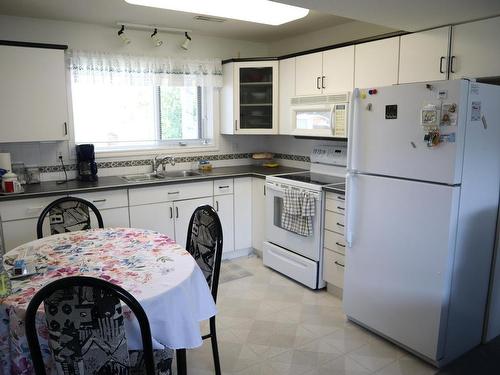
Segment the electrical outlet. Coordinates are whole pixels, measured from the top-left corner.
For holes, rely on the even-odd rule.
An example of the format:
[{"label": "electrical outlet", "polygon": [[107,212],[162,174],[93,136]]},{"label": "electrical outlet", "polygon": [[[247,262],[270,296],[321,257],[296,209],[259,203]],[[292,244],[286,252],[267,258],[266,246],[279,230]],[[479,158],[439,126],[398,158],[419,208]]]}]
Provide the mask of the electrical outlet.
[{"label": "electrical outlet", "polygon": [[60,158],[64,157],[63,156],[63,155],[62,151],[56,151],[56,159],[58,163],[60,160]]}]

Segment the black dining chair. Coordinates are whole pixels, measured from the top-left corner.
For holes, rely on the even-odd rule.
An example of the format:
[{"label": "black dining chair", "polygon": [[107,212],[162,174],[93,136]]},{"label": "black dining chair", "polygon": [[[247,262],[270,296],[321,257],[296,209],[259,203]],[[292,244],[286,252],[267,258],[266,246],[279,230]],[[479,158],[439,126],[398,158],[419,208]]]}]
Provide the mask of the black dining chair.
[{"label": "black dining chair", "polygon": [[[112,374],[122,375],[129,374],[145,374],[149,375],[160,374],[171,374],[171,365],[174,351],[170,349],[153,351],[151,332],[147,316],[140,304],[129,292],[118,286],[101,279],[83,276],[73,276],[59,279],[45,286],[35,294],[28,305],[25,317],[25,329],[34,369],[36,375],[46,375],[45,368],[36,328],[36,315],[40,305],[43,301],[49,337],[48,342],[54,361],[56,374],[65,375],[84,373],[89,375]],[[126,304],[136,317],[140,327],[143,350],[128,351],[122,307],[122,301]]]},{"label": "black dining chair", "polygon": [[[214,208],[208,205],[204,205],[197,208],[192,215],[189,224],[186,245],[187,251],[193,256],[203,273],[210,288],[214,300],[216,303],[223,246],[223,233],[221,223],[217,213]],[[211,340],[214,362],[215,374],[220,375],[221,373],[216,331],[216,324],[215,315],[209,319],[209,334],[202,336],[203,340],[210,338]]]},{"label": "black dining chair", "polygon": [[50,235],[81,230],[87,230],[91,228],[91,221],[90,210],[93,212],[97,220],[99,228],[104,228],[102,216],[97,208],[91,203],[81,198],[69,196],[58,199],[50,203],[42,212],[37,223],[37,239],[43,238],[43,225],[46,218],[49,217]]}]

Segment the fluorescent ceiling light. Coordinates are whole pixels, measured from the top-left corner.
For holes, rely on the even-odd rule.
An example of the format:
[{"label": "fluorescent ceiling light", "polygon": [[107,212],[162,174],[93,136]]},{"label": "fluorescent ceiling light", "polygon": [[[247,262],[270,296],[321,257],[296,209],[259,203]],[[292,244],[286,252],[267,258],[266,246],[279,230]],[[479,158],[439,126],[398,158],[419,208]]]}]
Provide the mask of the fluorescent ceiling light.
[{"label": "fluorescent ceiling light", "polygon": [[305,17],[309,13],[308,9],[288,5],[266,0],[124,0],[130,4],[139,5],[151,7],[167,9],[177,11],[201,14],[240,20],[271,25],[279,25]]}]

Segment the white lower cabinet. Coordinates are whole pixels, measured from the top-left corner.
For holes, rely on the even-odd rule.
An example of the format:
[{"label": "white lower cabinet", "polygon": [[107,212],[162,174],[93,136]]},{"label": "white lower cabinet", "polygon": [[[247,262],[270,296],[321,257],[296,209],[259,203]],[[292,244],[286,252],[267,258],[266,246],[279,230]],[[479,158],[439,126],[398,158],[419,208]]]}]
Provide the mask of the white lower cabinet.
[{"label": "white lower cabinet", "polygon": [[233,194],[227,195],[214,196],[214,207],[220,219],[223,231],[223,253],[227,254],[232,252],[235,250],[234,243],[234,215]]},{"label": "white lower cabinet", "polygon": [[[129,227],[130,225],[129,221],[128,200],[127,192],[126,188],[121,190],[114,190],[110,191],[96,192],[72,195],[86,200],[93,204],[99,211],[103,219],[104,228],[115,227]],[[95,215],[91,215],[91,226],[94,228],[99,227]]]},{"label": "white lower cabinet", "polygon": [[[45,207],[53,201],[63,196],[47,196],[49,197],[34,198],[19,200],[12,200],[0,203],[0,214],[2,229],[2,233],[4,244],[4,251],[6,252],[24,243],[37,239],[36,228],[38,218]],[[49,233],[48,222],[46,219],[44,229],[44,233]]]},{"label": "white lower cabinet", "polygon": [[345,197],[341,194],[327,192],[325,201],[324,240],[323,267],[323,278],[327,283],[328,286],[334,286],[343,290],[344,282],[345,256],[344,221]]},{"label": "white lower cabinet", "polygon": [[173,202],[174,215],[175,235],[175,241],[183,247],[186,247],[186,242],[189,223],[191,217],[195,209],[200,206],[205,205],[213,206],[213,199],[211,195],[210,197],[206,197],[181,201],[177,201]]},{"label": "white lower cabinet", "polygon": [[130,215],[130,226],[134,228],[148,229],[160,232],[172,238],[176,237],[175,236],[173,210],[173,202],[159,202],[161,203],[156,203],[134,206],[129,207]]},{"label": "white lower cabinet", "polygon": [[235,250],[247,250],[252,248],[252,178],[250,177],[234,178],[234,244]]},{"label": "white lower cabinet", "polygon": [[265,193],[265,179],[261,178],[253,177],[252,180],[252,247],[258,251],[262,252],[263,248],[263,243],[265,235]]}]

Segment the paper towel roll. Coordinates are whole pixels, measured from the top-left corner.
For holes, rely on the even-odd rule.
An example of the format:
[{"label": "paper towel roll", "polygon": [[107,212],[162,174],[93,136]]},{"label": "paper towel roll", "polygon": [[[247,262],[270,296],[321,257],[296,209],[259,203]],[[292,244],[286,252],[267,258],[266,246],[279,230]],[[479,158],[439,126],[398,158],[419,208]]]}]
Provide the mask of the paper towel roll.
[{"label": "paper towel roll", "polygon": [[11,166],[11,160],[10,153],[0,153],[0,168],[3,169],[10,171],[12,167]]}]

